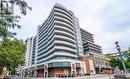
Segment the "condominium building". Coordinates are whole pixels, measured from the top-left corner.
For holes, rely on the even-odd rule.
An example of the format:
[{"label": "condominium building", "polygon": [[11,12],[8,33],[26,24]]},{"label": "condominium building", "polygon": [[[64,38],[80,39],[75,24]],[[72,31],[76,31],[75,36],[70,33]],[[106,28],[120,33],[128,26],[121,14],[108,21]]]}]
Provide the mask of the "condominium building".
[{"label": "condominium building", "polygon": [[93,53],[101,54],[102,53],[101,48],[102,47],[94,43],[88,42],[87,42],[83,44],[84,52],[85,54],[89,54],[89,55]]},{"label": "condominium building", "polygon": [[30,67],[35,64],[35,58],[36,60],[35,56],[36,57],[35,53],[36,55],[36,36],[29,38],[25,41],[25,43],[27,47],[26,46],[25,59],[25,67]]},{"label": "condominium building", "polygon": [[92,34],[88,32],[83,29],[81,29],[82,42],[83,44],[84,55],[88,56],[88,57],[94,61],[94,65],[96,73],[101,73],[99,72],[104,73],[109,73],[107,72],[112,73],[112,69],[111,71],[112,68],[109,64],[109,66],[105,64],[108,63],[105,56],[102,54],[101,46],[100,46],[96,44],[95,45],[93,34]]},{"label": "condominium building", "polygon": [[85,54],[88,56],[93,53],[101,54],[102,53],[101,48],[101,46],[100,46],[96,44],[95,45],[93,34],[90,33],[82,29],[80,29],[81,31],[82,40],[84,53]]},{"label": "condominium building", "polygon": [[[79,26],[78,19],[74,16],[73,12],[62,6],[56,3],[51,12],[45,21],[38,27],[37,38],[38,45],[37,52],[37,66],[38,76],[45,76],[43,77],[49,76],[53,76],[68,75],[73,74],[71,75],[78,74],[86,72],[80,69],[85,68],[82,66],[84,66],[82,61],[78,59],[79,53],[83,51],[82,42],[78,42],[81,40],[80,29],[77,28],[81,28]],[[43,69],[40,68],[43,67]]]},{"label": "condominium building", "polygon": [[38,64],[54,59],[64,58],[73,59],[77,58],[77,53],[78,53],[76,49],[77,49],[76,40],[75,26],[74,25],[73,14],[68,10],[61,6],[57,4],[56,4],[52,10],[49,16],[44,22],[44,23],[39,26],[38,29],[38,45],[37,60],[37,64]]},{"label": "condominium building", "polygon": [[94,43],[94,39],[93,34],[92,34],[89,32],[81,28],[80,27],[82,39],[83,44],[87,42],[89,42]]},{"label": "condominium building", "polygon": [[112,67],[110,66],[106,56],[102,54],[101,54],[94,53],[89,56],[89,57],[94,60],[94,62],[96,73],[101,73],[99,72],[104,73],[109,73],[107,72],[112,73]]},{"label": "condominium building", "polygon": [[83,46],[81,34],[79,23],[78,17],[77,19],[75,16],[74,21],[76,34],[77,47],[78,52],[78,56],[83,55]]},{"label": "condominium building", "polygon": [[93,60],[90,61],[91,65],[89,65],[89,60],[91,60],[82,54],[84,54],[83,49],[83,43],[84,41],[82,39],[82,32],[80,29],[79,22],[78,18],[75,17],[74,13],[61,5],[57,4],[55,4],[49,15],[46,19],[42,24],[38,26],[37,30],[37,34],[35,38],[31,38],[26,41],[27,42],[26,61],[26,68],[24,69],[25,73],[31,76],[35,74],[37,74],[38,77],[48,77],[71,76],[77,76],[81,75],[90,74],[91,72],[92,70],[94,75],[94,70],[92,66],[94,65]]}]

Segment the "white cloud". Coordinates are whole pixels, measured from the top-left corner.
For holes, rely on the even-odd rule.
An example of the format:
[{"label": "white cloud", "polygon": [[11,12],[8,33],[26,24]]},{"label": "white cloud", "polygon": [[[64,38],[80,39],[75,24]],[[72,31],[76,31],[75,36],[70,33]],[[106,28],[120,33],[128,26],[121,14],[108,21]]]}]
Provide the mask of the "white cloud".
[{"label": "white cloud", "polygon": [[125,22],[130,21],[129,16],[130,18],[130,9],[127,7],[130,7],[130,1],[128,0],[81,0],[59,0],[31,0],[29,4],[34,9],[21,19],[20,23],[23,27],[22,26],[22,30],[18,30],[18,37],[21,38],[26,38],[34,35],[35,33],[36,35],[36,27],[43,22],[46,17],[48,16],[50,11],[56,2],[60,3],[61,4],[74,12],[78,19],[79,17],[80,25],[81,27],[90,32],[94,35],[96,43],[102,46],[104,53],[108,53],[112,52],[115,47],[114,46],[114,42],[117,40],[119,40],[122,48],[125,49],[127,48],[129,43],[130,43],[130,36],[129,38],[130,30],[130,23],[127,23],[127,26]]},{"label": "white cloud", "polygon": [[[87,30],[94,34],[96,43],[97,43],[102,46],[104,54],[105,53],[115,52],[116,50],[113,51],[113,50],[115,47],[114,42],[116,41],[120,41],[122,49],[125,50],[127,49],[129,42],[130,44],[130,39],[129,35],[130,33],[128,29],[130,29],[130,26],[126,26],[125,24],[125,20],[126,21],[130,20],[129,18],[128,20],[128,10],[130,13],[130,9],[126,8],[130,5],[125,5],[125,2],[124,2],[117,0],[93,0],[91,4],[88,5],[88,8],[81,10],[83,12],[84,10],[84,12],[80,18],[80,23],[81,27],[82,27]],[[130,25],[129,23],[128,25]],[[125,28],[127,29],[124,29]],[[118,30],[120,31],[117,31]]]}]

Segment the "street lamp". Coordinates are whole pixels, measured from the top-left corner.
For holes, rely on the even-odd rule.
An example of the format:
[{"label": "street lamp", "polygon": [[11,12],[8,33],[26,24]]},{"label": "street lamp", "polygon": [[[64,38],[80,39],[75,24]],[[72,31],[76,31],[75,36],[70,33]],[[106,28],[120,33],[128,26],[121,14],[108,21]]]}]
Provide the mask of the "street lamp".
[{"label": "street lamp", "polygon": [[123,66],[124,72],[126,75],[126,68],[123,57],[121,53],[121,51],[120,47],[118,43],[120,42],[116,41],[115,44],[116,44],[116,48],[119,54],[120,59]]}]

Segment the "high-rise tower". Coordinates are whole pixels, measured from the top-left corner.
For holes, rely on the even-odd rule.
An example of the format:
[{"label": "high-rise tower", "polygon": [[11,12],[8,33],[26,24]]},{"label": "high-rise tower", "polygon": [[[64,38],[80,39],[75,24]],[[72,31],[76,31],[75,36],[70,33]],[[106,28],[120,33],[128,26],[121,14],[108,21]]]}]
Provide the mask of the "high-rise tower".
[{"label": "high-rise tower", "polygon": [[33,36],[29,38],[25,41],[26,47],[25,60],[25,67],[30,67],[35,64],[36,64],[36,59],[35,61],[36,57],[36,36]]},{"label": "high-rise tower", "polygon": [[84,53],[89,56],[91,53],[102,54],[101,46],[100,46],[96,44],[95,44],[93,36],[94,35],[90,33],[84,30],[85,29],[80,29],[81,31],[82,41],[83,45]]},{"label": "high-rise tower", "polygon": [[[38,27],[37,38],[37,65],[38,73],[42,73],[45,76],[55,76],[59,74],[56,72],[60,72],[62,74],[74,74],[84,73],[85,71],[80,70],[85,67],[83,67],[83,63],[82,61],[78,59],[79,54],[83,51],[82,43],[78,20],[71,11],[62,6],[56,3],[52,10],[50,14],[46,20]],[[40,70],[41,66],[42,64],[43,70],[43,71]]]}]

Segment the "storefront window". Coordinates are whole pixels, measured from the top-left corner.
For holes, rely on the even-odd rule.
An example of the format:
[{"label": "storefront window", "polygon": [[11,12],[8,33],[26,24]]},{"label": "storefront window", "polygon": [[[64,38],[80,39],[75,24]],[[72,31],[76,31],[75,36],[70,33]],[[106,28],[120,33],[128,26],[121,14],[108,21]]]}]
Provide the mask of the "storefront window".
[{"label": "storefront window", "polygon": [[55,62],[55,67],[63,67],[67,66],[67,63],[65,62]]}]

